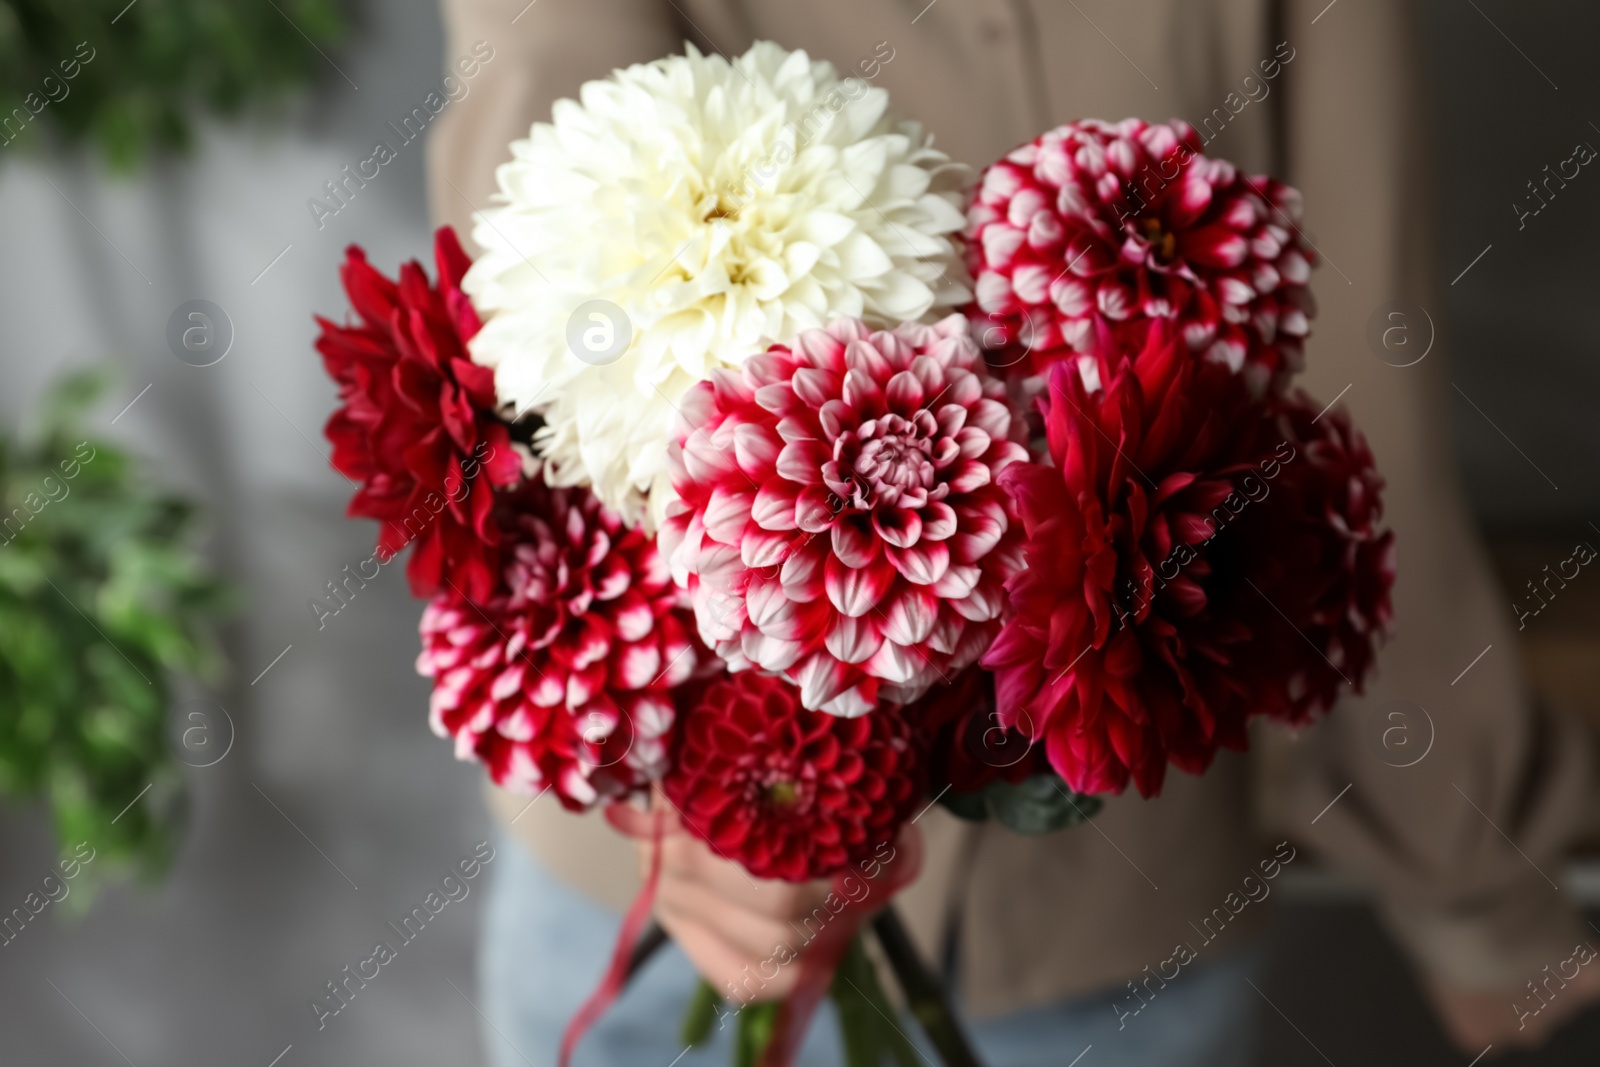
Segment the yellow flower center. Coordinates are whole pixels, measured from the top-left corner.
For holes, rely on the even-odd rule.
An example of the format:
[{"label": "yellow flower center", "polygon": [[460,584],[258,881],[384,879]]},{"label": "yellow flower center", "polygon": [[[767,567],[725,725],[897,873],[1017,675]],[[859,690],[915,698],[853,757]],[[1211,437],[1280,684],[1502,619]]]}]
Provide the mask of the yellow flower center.
[{"label": "yellow flower center", "polygon": [[795,782],[787,780],[781,780],[771,783],[767,788],[768,800],[776,807],[792,807],[799,799],[799,788]]},{"label": "yellow flower center", "polygon": [[1160,221],[1155,219],[1143,219],[1139,225],[1143,236],[1151,247],[1156,260],[1165,263],[1170,262],[1175,258],[1176,248],[1176,238],[1174,233],[1164,231]]}]

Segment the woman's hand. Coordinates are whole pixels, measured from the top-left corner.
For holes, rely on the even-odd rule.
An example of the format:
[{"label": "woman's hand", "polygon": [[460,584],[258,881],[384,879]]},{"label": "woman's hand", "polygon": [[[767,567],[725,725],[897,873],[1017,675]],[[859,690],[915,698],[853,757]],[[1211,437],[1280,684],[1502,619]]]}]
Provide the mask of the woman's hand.
[{"label": "woman's hand", "polygon": [[[921,839],[915,828],[906,827],[874,878],[853,872],[849,896],[833,895],[830,881],[801,883],[756,879],[736,863],[719,857],[705,842],[681,830],[664,836],[655,907],[656,917],[701,973],[724,998],[745,1001],[782,999],[793,990],[798,974],[797,959],[819,935],[844,938],[854,933],[920,865]],[[652,842],[647,837],[636,840],[641,875],[648,874]]]},{"label": "woman's hand", "polygon": [[1545,994],[1550,1000],[1536,1013],[1532,1010],[1542,1004],[1526,988],[1490,991],[1466,989],[1435,981],[1427,984],[1430,998],[1447,1035],[1467,1055],[1477,1055],[1492,1043],[1497,1054],[1508,1048],[1541,1046],[1558,1027],[1582,1011],[1600,1002],[1600,959],[1582,967],[1575,978]]},{"label": "woman's hand", "polygon": [[[718,857],[704,841],[682,832],[664,837],[655,908],[657,918],[703,976],[725,999],[770,1000],[787,996],[794,986],[798,969],[791,965],[807,941],[805,921],[811,919],[811,937],[816,933],[818,911],[833,922],[860,924],[859,908],[851,907],[833,917],[824,906],[830,887],[826,881],[795,883],[754,879],[739,864]],[[638,841],[641,873],[648,870],[651,841]]]}]

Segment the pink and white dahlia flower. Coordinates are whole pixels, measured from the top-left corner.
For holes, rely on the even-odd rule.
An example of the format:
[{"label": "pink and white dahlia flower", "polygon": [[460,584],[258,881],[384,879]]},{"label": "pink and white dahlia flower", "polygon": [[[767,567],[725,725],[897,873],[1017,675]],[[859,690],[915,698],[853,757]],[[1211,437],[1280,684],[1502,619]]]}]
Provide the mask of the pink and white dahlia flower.
[{"label": "pink and white dahlia flower", "polygon": [[436,597],[424,611],[418,672],[434,679],[429,721],[436,735],[454,737],[458,759],[481,759],[495,783],[523,793],[553,789],[563,806],[576,811],[642,787],[665,771],[674,709],[671,689],[691,677],[705,654],[695,644],[688,610],[651,538],[626,526],[587,489],[553,489],[530,481],[503,512],[507,566],[494,597],[478,605],[453,592]]},{"label": "pink and white dahlia flower", "polygon": [[1255,388],[1280,387],[1301,367],[1313,304],[1306,286],[1316,254],[1300,232],[1300,193],[1268,177],[1245,177],[1227,160],[1206,157],[1195,129],[1180,120],[1158,125],[1133,118],[1116,124],[1093,120],[1066,124],[1017,149],[985,170],[967,216],[968,261],[976,282],[976,308],[986,347],[1004,350],[991,361],[1032,373],[1065,354],[1092,352],[1107,329],[1116,350],[1139,352],[1151,320],[1172,320],[1192,351],[1246,373]]},{"label": "pink and white dahlia flower", "polygon": [[691,590],[700,636],[735,670],[754,668],[781,674],[799,687],[804,707],[852,717],[871,711],[879,700],[906,703],[978,659],[999,629],[1005,581],[1021,561],[998,473],[1027,454],[1015,440],[1002,382],[989,376],[963,317],[950,316],[933,326],[910,324],[879,333],[850,318],[800,334],[793,347],[776,346],[733,369],[718,370],[688,393],[668,462],[677,495],[659,537],[676,579]]}]

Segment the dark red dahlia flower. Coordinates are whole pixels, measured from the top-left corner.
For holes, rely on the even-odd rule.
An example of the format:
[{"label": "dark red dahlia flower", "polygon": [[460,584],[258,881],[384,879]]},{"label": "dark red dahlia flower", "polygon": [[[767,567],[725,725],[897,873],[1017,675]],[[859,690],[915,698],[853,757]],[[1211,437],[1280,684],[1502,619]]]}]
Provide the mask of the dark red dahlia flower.
[{"label": "dark red dahlia flower", "polygon": [[745,670],[713,681],[685,713],[671,766],[661,787],[679,811],[686,829],[758,877],[803,881],[830,876],[872,856],[915,812],[925,793],[921,764],[907,724],[894,709],[882,708],[870,715],[847,719],[803,708],[796,688],[782,678]]},{"label": "dark red dahlia flower", "polygon": [[625,525],[586,489],[552,489],[531,480],[505,502],[504,585],[484,603],[472,603],[453,591],[437,596],[424,611],[418,672],[435,680],[429,719],[436,734],[454,737],[458,759],[481,759],[494,782],[523,793],[553,788],[563,805],[576,811],[645,786],[666,768],[667,736],[675,717],[672,689],[692,677],[706,654],[693,640],[693,620],[650,537]]},{"label": "dark red dahlia flower", "polygon": [[1305,400],[1255,400],[1241,378],[1219,364],[1189,359],[1167,328],[1157,328],[1135,360],[1122,364],[1102,390],[1086,389],[1076,364],[1054,366],[1042,405],[1052,465],[1014,464],[1000,479],[1013,494],[1026,532],[1026,566],[1006,585],[1012,616],[983,661],[994,673],[1001,722],[1031,729],[1061,777],[1079,793],[1121,792],[1130,778],[1146,796],[1159,792],[1168,762],[1194,774],[1205,770],[1219,747],[1243,750],[1249,715],[1268,714],[1299,721],[1330,705],[1343,681],[1358,688],[1372,662],[1372,644],[1387,621],[1391,573],[1389,536],[1376,533],[1379,486],[1367,449],[1340,415],[1319,426]]},{"label": "dark red dahlia flower", "polygon": [[995,706],[993,675],[975,666],[961,673],[949,684],[936,685],[919,700],[900,709],[901,714],[911,725],[926,753],[929,792],[936,796],[947,787],[958,793],[975,793],[996,780],[1016,783],[1032,775],[1050,771],[1043,745],[1035,743],[1025,721],[1015,727],[1003,725]]},{"label": "dark red dahlia flower", "polygon": [[[1245,551],[1255,559],[1250,573],[1260,592],[1258,633],[1261,643],[1252,656],[1277,678],[1258,689],[1256,712],[1299,724],[1332,706],[1347,683],[1358,687],[1374,666],[1376,636],[1387,631],[1393,621],[1390,594],[1395,575],[1393,532],[1380,530],[1382,481],[1365,440],[1342,410],[1329,410],[1299,391],[1280,402],[1273,431],[1293,448],[1296,458],[1283,465],[1283,477],[1275,489],[1269,521],[1245,526]],[[1294,625],[1272,625],[1278,611]]]},{"label": "dark red dahlia flower", "polygon": [[1247,373],[1254,388],[1279,387],[1301,366],[1312,301],[1305,286],[1316,256],[1299,231],[1301,206],[1298,192],[1266,177],[1245,177],[1229,162],[1204,156],[1200,137],[1185,123],[1151,124],[1133,118],[1116,124],[1092,120],[1066,124],[1019,148],[985,170],[968,214],[968,260],[975,282],[977,321],[995,363],[1036,371],[1067,353],[1092,351],[1102,326],[1109,326],[1120,351],[1138,351],[1152,320],[1175,324],[1190,350]]},{"label": "dark red dahlia flower", "polygon": [[963,318],[954,315],[935,326],[910,324],[882,333],[845,318],[750,359],[737,371],[719,371],[685,396],[678,440],[668,454],[677,494],[659,536],[677,579],[692,590],[700,634],[735,671],[754,667],[781,674],[799,686],[804,706],[843,715],[865,715],[881,700],[904,703],[977,660],[999,629],[1004,580],[1018,564],[1017,540],[996,475],[1027,454],[1014,440],[1002,382],[987,375]]},{"label": "dark red dahlia flower", "polygon": [[413,594],[424,598],[451,587],[477,602],[489,598],[499,572],[499,531],[492,519],[496,488],[515,485],[522,469],[505,424],[496,418],[493,372],[470,361],[466,345],[481,323],[459,284],[470,262],[450,227],[436,232],[437,287],[430,286],[422,265],[414,261],[402,266],[398,284],[372,269],[360,247],[350,246],[340,275],[360,323],[344,327],[318,317],[322,333],[316,344],[329,373],[339,385],[341,407],[329,418],[324,431],[333,445],[332,466],[362,485],[348,507],[348,515],[379,520],[378,552],[385,561],[415,540],[407,571]]}]

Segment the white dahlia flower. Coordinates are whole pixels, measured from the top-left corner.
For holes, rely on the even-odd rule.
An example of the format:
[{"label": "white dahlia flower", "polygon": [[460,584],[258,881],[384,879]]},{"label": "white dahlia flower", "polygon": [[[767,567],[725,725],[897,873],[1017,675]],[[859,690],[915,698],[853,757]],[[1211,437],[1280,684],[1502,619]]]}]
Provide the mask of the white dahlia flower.
[{"label": "white dahlia flower", "polygon": [[919,125],[887,116],[887,92],[766,41],[731,62],[695,51],[622,70],[582,86],[579,101],[560,100],[498,170],[498,206],[480,215],[473,236],[485,249],[462,283],[487,323],[471,344],[473,359],[495,369],[499,401],[541,414],[546,424],[536,442],[553,485],[590,484],[605,504],[654,530],[672,496],[665,459],[679,398],[697,381],[841,315],[887,326],[968,300],[958,248],[965,171],[936,150]]}]

